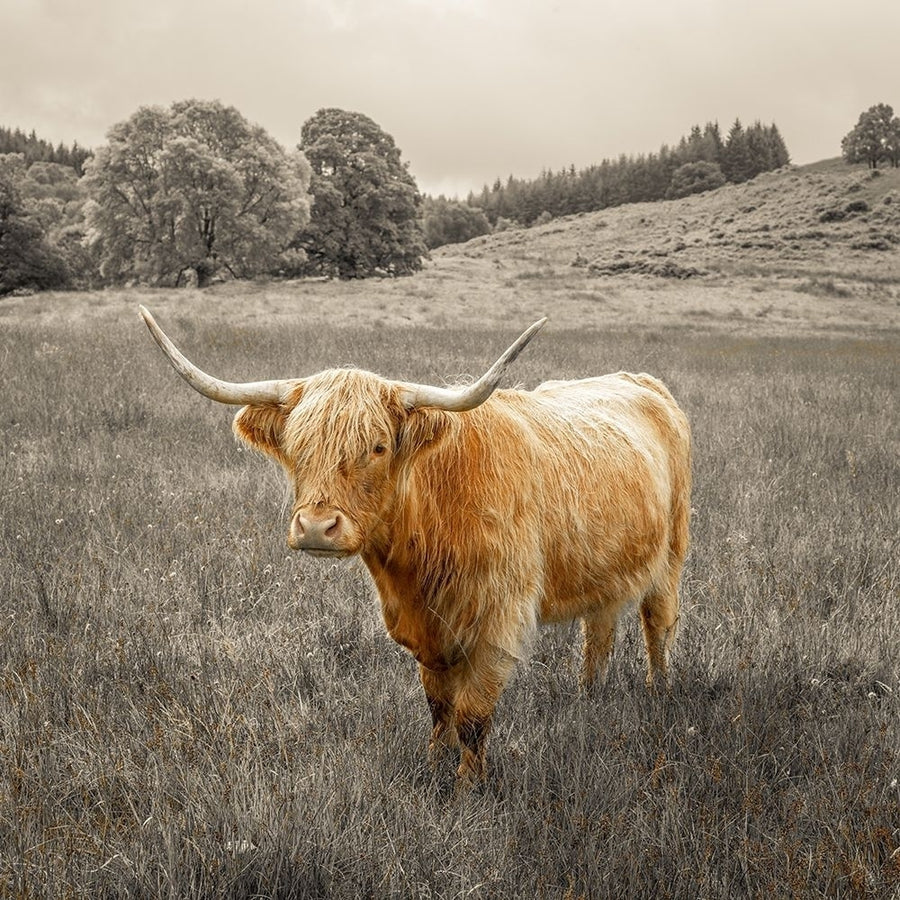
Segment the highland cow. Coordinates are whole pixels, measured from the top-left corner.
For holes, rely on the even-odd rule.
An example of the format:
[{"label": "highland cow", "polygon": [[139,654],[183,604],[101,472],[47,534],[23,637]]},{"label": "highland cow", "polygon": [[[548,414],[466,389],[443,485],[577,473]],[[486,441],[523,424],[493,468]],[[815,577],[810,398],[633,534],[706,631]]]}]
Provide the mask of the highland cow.
[{"label": "highland cow", "polygon": [[287,544],[318,557],[360,556],[374,579],[388,633],[415,656],[432,718],[430,756],[445,742],[460,747],[459,778],[464,782],[484,779],[486,741],[497,699],[539,623],[582,619],[584,640],[582,682],[605,679],[618,616],[628,604],[638,604],[647,652],[647,681],[664,680],[679,615],[679,580],[688,545],[690,498],[690,437],[688,421],[664,385],[650,375],[621,373],[574,381],[549,381],[530,391],[496,389],[504,371],[547,320],[531,326],[476,383],[462,388],[441,388],[395,381],[353,368],[329,370],[303,378],[245,383],[225,383],[202,372],[181,354],[142,306],[142,314],[152,334],[181,376],[198,392],[218,402],[242,406],[233,422],[237,436],[282,464],[294,491]]}]

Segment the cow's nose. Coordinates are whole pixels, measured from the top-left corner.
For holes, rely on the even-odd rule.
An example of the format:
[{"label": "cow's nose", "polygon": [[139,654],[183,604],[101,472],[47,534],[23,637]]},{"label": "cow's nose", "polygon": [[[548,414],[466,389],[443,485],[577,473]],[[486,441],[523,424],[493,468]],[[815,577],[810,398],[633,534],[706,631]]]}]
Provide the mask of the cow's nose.
[{"label": "cow's nose", "polygon": [[293,549],[329,551],[333,551],[337,549],[335,545],[343,533],[344,517],[338,512],[334,511],[321,516],[317,516],[301,509],[292,518],[288,540],[289,546]]}]

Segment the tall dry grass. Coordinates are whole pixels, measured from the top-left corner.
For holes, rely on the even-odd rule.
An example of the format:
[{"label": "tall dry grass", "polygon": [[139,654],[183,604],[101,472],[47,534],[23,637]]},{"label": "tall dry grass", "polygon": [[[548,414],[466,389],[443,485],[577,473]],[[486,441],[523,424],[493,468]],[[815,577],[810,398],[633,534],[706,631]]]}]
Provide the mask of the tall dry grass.
[{"label": "tall dry grass", "polygon": [[[577,627],[547,629],[501,702],[491,743],[491,770],[486,790],[455,799],[449,772],[433,775],[423,760],[429,720],[412,659],[386,637],[362,566],[309,560],[286,550],[282,478],[269,463],[238,448],[229,432],[230,410],[206,402],[177,381],[135,318],[97,333],[84,324],[3,324],[0,558],[0,895],[46,897],[595,896],[741,897],[892,896],[900,890],[900,622],[898,344],[892,339],[746,339],[681,332],[614,334],[549,331],[517,362],[516,375],[527,384],[626,368],[664,377],[691,417],[695,439],[693,550],[683,583],[684,610],[670,694],[656,698],[643,690],[643,652],[635,617],[623,620],[608,686],[586,696],[577,693]],[[423,380],[470,371],[493,359],[516,330],[389,333],[359,328],[284,331],[249,322],[223,330],[184,318],[166,325],[198,362],[227,378],[303,373],[350,361],[395,377]]]}]

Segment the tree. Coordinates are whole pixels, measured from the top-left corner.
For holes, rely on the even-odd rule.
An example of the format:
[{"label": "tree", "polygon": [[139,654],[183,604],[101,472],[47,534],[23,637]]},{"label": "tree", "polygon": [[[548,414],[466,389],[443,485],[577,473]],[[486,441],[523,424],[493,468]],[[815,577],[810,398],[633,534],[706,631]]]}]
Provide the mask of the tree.
[{"label": "tree", "polygon": [[772,144],[766,131],[758,120],[753,125],[746,129],[745,135],[749,166],[750,177],[775,168]]},{"label": "tree", "polygon": [[86,163],[86,182],[94,200],[88,223],[99,235],[103,273],[108,277],[181,285],[187,272],[194,272],[201,288],[224,270],[236,277],[247,277],[275,269],[293,234],[309,220],[309,168],[301,153],[288,153],[260,127],[248,123],[236,109],[214,102],[189,100],[173,104],[170,108],[142,107],[128,120],[111,128],[107,143]]},{"label": "tree", "polygon": [[79,177],[83,174],[83,162],[91,155],[90,151],[80,147],[75,141],[70,149],[61,142],[55,149],[51,143],[37,137],[34,130],[27,136],[18,128],[14,130],[0,126],[0,154],[11,153],[20,153],[24,155],[26,167],[35,162],[47,162],[61,164],[74,170]]},{"label": "tree", "polygon": [[675,170],[666,195],[668,199],[675,199],[715,189],[725,184],[725,178],[718,164],[701,160],[700,161],[687,163]]},{"label": "tree", "polygon": [[61,255],[45,240],[41,224],[32,213],[21,189],[26,179],[25,158],[20,154],[1,154],[0,159],[0,296],[22,289],[48,289],[64,287],[68,284],[68,273]]},{"label": "tree", "polygon": [[718,122],[707,122],[704,128],[702,145],[703,151],[702,159],[708,162],[715,163],[721,167],[724,153],[724,144],[719,127]]},{"label": "tree", "polygon": [[890,161],[894,168],[900,167],[900,117],[895,116],[891,121],[886,137],[885,148],[885,155]]},{"label": "tree", "polygon": [[422,218],[424,236],[427,247],[431,249],[447,244],[460,243],[491,232],[491,226],[483,212],[474,206],[454,200],[448,200],[442,196],[436,198],[424,197]]},{"label": "tree", "polygon": [[331,108],[320,110],[302,126],[300,147],[312,167],[311,190],[314,200],[310,223],[297,234],[295,245],[305,251],[309,259],[308,271],[347,278],[365,277],[375,274],[408,274],[421,268],[422,258],[427,252],[419,216],[422,198],[393,138],[363,114]]},{"label": "tree", "polygon": [[[733,181],[746,181],[760,172],[786,165],[790,161],[787,148],[776,126],[763,126],[758,122],[746,130],[737,119],[729,133],[728,142],[723,142],[718,124],[708,122],[702,130],[697,124],[673,147],[664,144],[657,153],[635,156],[621,155],[615,160],[605,159],[578,172],[572,166],[557,173],[546,170],[533,181],[511,177],[504,183],[498,178],[491,187],[485,185],[479,194],[470,194],[467,202],[481,210],[496,230],[501,219],[527,226],[533,223],[545,212],[554,217],[643,201],[653,201],[717,187],[721,176]],[[675,179],[675,172],[685,164],[710,164],[696,169],[686,169]]]},{"label": "tree", "polygon": [[848,163],[866,163],[871,169],[876,169],[880,160],[884,158],[891,158],[892,134],[895,128],[900,128],[900,122],[897,126],[893,124],[895,120],[891,106],[882,103],[877,104],[860,114],[857,124],[842,140],[842,154]]},{"label": "tree", "polygon": [[764,130],[769,144],[771,160],[771,168],[775,169],[780,168],[790,163],[790,156],[785,142],[777,126],[773,123]]},{"label": "tree", "polygon": [[736,119],[730,130],[724,151],[722,169],[728,181],[735,183],[740,183],[748,180],[755,175],[746,133],[739,119]]}]

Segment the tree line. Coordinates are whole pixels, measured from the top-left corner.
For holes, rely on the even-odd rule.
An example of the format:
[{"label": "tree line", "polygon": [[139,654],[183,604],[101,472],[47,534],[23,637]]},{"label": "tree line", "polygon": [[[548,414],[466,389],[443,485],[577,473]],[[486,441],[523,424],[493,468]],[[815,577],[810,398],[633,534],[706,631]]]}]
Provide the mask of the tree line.
[{"label": "tree line", "polygon": [[407,274],[420,268],[426,253],[420,218],[421,195],[392,137],[365,115],[334,109],[321,109],[302,126],[300,144],[288,151],[231,106],[190,99],[164,107],[144,107],[110,129],[107,143],[82,157],[76,145],[67,156],[36,137],[5,129],[7,153],[0,153],[0,295],[19,289],[90,288],[115,283],[205,286],[218,279],[275,276],[328,275],[342,278]]},{"label": "tree line", "polygon": [[776,125],[754,124],[745,128],[737,118],[724,138],[717,123],[711,121],[702,128],[697,124],[674,146],[663,145],[658,152],[633,156],[622,155],[578,170],[572,165],[558,171],[546,170],[534,179],[508,178],[505,183],[498,178],[491,186],[485,185],[480,193],[471,192],[464,201],[427,197],[424,206],[424,233],[429,247],[465,240],[493,231],[544,223],[560,216],[589,212],[628,203],[674,199],[748,180],[765,171],[780,168],[791,161],[787,147]]},{"label": "tree line", "polygon": [[715,188],[727,182],[740,183],[758,174],[787,164],[790,159],[785,143],[776,125],[765,126],[758,122],[747,128],[737,119],[726,137],[722,137],[717,123],[707,123],[704,128],[696,126],[674,147],[663,145],[657,153],[607,159],[578,171],[572,166],[557,172],[546,171],[533,181],[510,177],[504,184],[497,180],[491,187],[485,186],[479,195],[470,194],[466,202],[480,208],[494,228],[500,220],[527,226],[539,219],[592,211],[629,203],[671,199]]},{"label": "tree line", "polygon": [[91,151],[78,145],[76,140],[70,147],[61,142],[55,146],[51,143],[38,137],[34,130],[26,134],[18,128],[14,129],[0,126],[0,154],[21,154],[27,165],[37,162],[46,162],[59,164],[73,169],[79,177],[83,174],[84,161],[92,155]]},{"label": "tree line", "polygon": [[583,170],[547,171],[534,181],[511,178],[461,202],[422,196],[394,139],[367,116],[338,109],[321,109],[302,126],[298,145],[288,151],[231,106],[189,99],[164,107],[144,107],[110,129],[107,142],[93,153],[77,146],[54,145],[20,130],[0,129],[0,233],[0,294],[23,288],[93,287],[121,282],[205,286],[222,277],[326,275],[344,278],[408,274],[420,268],[428,249],[515,225],[530,225],[557,216],[636,201],[681,196],[747,178],[788,161],[787,151],[776,126],[743,128],[738,120],[723,141],[715,124],[695,128],[673,149],[664,146],[658,154],[609,160]]}]

